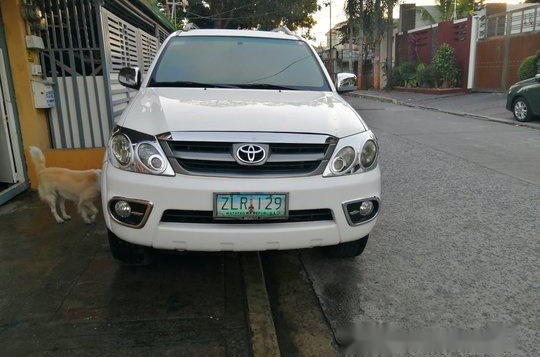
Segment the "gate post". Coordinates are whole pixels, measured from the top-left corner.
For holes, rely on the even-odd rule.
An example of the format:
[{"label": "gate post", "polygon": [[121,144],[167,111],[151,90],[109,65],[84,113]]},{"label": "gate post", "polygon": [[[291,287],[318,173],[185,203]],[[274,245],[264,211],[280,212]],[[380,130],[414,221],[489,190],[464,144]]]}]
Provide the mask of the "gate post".
[{"label": "gate post", "polygon": [[471,17],[470,36],[469,61],[467,82],[467,89],[472,89],[474,86],[476,62],[476,58],[478,35],[478,27],[479,19],[476,15]]},{"label": "gate post", "polygon": [[508,77],[508,69],[509,55],[510,39],[511,27],[512,17],[511,13],[507,13],[505,20],[504,43],[503,64],[501,80],[500,88],[503,92],[506,89]]},{"label": "gate post", "polygon": [[[103,28],[104,24],[102,20],[102,12],[103,0],[92,0],[95,1],[95,8],[96,14],[98,35],[100,50],[104,84],[107,113],[108,117],[109,129],[112,129],[114,122],[112,100],[111,87],[110,72],[111,64],[109,60],[109,56],[105,55],[110,52],[107,50],[109,46],[108,39],[105,39],[103,35],[106,31],[105,32]],[[106,22],[104,26],[107,26]]]}]

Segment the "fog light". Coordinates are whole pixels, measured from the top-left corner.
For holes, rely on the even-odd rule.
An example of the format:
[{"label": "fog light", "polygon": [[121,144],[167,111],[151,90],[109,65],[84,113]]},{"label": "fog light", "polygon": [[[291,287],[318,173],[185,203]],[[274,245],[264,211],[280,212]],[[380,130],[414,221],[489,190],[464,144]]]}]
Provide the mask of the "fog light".
[{"label": "fog light", "polygon": [[359,209],[359,214],[363,216],[367,216],[371,214],[373,210],[374,206],[372,202],[373,201],[364,201],[360,204]]},{"label": "fog light", "polygon": [[353,226],[361,224],[367,222],[371,220],[378,214],[379,208],[379,200],[376,198],[372,198],[374,199],[360,200],[349,202],[343,204],[343,209],[347,219],[348,223]]},{"label": "fog light", "polygon": [[129,203],[125,201],[120,200],[115,203],[114,208],[116,215],[120,217],[125,218],[129,217],[131,214],[131,207]]}]

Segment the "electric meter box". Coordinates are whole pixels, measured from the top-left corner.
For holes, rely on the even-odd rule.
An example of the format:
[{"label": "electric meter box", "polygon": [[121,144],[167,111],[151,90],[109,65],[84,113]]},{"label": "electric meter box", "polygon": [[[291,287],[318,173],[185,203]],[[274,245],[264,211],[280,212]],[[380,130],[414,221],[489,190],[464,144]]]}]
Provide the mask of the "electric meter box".
[{"label": "electric meter box", "polygon": [[34,104],[35,108],[51,108],[55,107],[55,96],[53,88],[51,82],[43,81],[32,81],[32,87],[34,99]]},{"label": "electric meter box", "polygon": [[26,38],[26,45],[28,49],[33,49],[42,50],[45,48],[43,39],[39,36],[33,35],[27,35]]}]

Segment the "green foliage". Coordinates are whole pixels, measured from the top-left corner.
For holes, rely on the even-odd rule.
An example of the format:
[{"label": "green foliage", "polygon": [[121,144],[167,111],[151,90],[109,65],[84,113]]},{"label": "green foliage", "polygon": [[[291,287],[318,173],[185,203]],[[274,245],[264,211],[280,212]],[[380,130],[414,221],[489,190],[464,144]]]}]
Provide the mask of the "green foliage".
[{"label": "green foliage", "polygon": [[[273,0],[257,1],[235,0],[190,0],[185,13],[179,5],[177,8],[177,15],[178,19],[186,18],[191,22],[201,28],[222,28],[235,29],[239,28],[248,29],[255,28],[265,30],[269,30],[281,26],[285,26],[292,30],[299,28],[311,28],[315,23],[313,15],[318,9],[317,0]],[[165,0],[157,0],[166,8]]]},{"label": "green foliage", "polygon": [[416,70],[416,76],[418,84],[421,87],[427,87],[431,86],[429,84],[427,67],[425,64],[421,63],[417,65]]},{"label": "green foliage", "polygon": [[483,0],[457,0],[456,3],[452,0],[436,0],[436,5],[437,13],[435,16],[427,11],[425,8],[419,7],[419,10],[423,19],[426,20],[430,20],[430,22],[435,23],[442,21],[447,21],[453,19],[454,8],[454,4],[456,4],[456,11],[457,19],[464,18],[473,14],[475,3],[483,3]]},{"label": "green foliage", "polygon": [[392,9],[397,0],[391,0],[387,1],[381,0],[346,0],[344,10],[347,16],[347,20],[340,24],[337,29],[339,33],[342,44],[349,44],[349,34],[352,33],[352,42],[358,45],[360,32],[362,32],[363,54],[366,55],[370,52],[373,52],[380,43],[382,37],[385,33],[385,24],[387,20],[387,10],[389,5]]},{"label": "green foliage", "polygon": [[459,84],[460,74],[460,70],[456,63],[454,50],[449,44],[443,43],[437,50],[433,58],[432,62],[434,66],[436,71],[440,74],[442,82],[442,87],[454,87]]},{"label": "green foliage", "polygon": [[540,70],[539,65],[540,67],[540,50],[535,55],[527,57],[525,59],[521,64],[518,71],[519,79],[522,80],[534,77]]},{"label": "green foliage", "polygon": [[416,68],[416,64],[411,62],[404,62],[394,68],[392,78],[393,84],[397,86],[414,87],[417,85]]},{"label": "green foliage", "polygon": [[416,76],[419,87],[430,88],[434,88],[439,86],[441,80],[440,75],[433,64],[427,65],[423,64],[419,64],[416,69]]}]

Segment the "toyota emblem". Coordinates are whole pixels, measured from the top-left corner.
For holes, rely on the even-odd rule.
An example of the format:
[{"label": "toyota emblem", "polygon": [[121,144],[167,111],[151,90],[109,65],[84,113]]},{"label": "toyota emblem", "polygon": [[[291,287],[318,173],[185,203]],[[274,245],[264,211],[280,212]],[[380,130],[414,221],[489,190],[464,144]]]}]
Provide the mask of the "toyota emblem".
[{"label": "toyota emblem", "polygon": [[266,160],[268,156],[268,145],[254,144],[237,144],[234,149],[235,157],[238,163],[245,165],[258,165],[263,164]]}]

